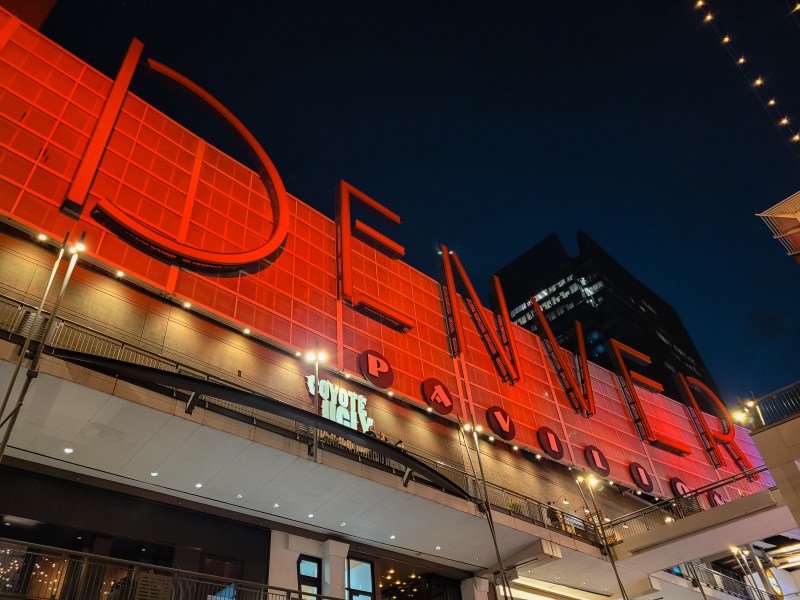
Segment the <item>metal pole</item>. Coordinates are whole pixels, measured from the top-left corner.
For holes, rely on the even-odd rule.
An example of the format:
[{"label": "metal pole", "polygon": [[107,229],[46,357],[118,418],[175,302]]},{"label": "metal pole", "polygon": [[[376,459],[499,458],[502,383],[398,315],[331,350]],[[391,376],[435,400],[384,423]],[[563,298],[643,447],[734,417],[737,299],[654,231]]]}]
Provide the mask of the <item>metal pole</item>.
[{"label": "metal pole", "polygon": [[[69,234],[68,232],[65,236],[53,266],[40,303],[35,314],[34,318],[19,355],[15,368],[3,399],[2,405],[0,405],[0,418],[3,415],[8,404],[11,394],[22,364],[25,359],[30,343],[35,332],[52,285],[65,252]],[[7,419],[0,423],[0,428],[6,421]]]},{"label": "metal pole", "polygon": [[506,598],[513,598],[505,567],[502,558],[497,541],[493,518],[489,501],[488,489],[484,472],[479,446],[479,441],[474,427],[472,427],[473,436],[478,464],[481,477],[484,494],[483,502],[487,517],[487,520],[490,526],[490,531],[493,538],[494,546],[497,560],[501,570],[501,578]]},{"label": "metal pole", "polygon": [[[623,600],[629,600],[618,572],[614,556],[611,548],[608,544],[603,522],[593,492],[591,480],[588,483],[589,495],[593,506],[600,531],[603,545],[606,550],[608,556],[618,584]],[[580,480],[576,480],[578,484],[579,488],[581,488]]]},{"label": "metal pole", "polygon": [[764,586],[764,590],[769,597],[771,591],[774,595],[775,591],[765,571],[760,559],[757,555],[754,546],[748,543],[747,547],[755,565],[760,578]]},{"label": "metal pole", "polygon": [[[315,346],[314,358],[315,376],[314,412],[317,417],[319,414],[319,346],[318,342]],[[313,456],[315,462],[319,462],[318,441],[319,431],[315,424],[312,432]]]},{"label": "metal pole", "polygon": [[704,600],[709,600],[704,589],[697,570],[696,566],[693,562],[689,561],[686,564],[690,572],[690,575],[697,586]]},{"label": "metal pole", "polygon": [[76,246],[71,250],[72,255],[60,289],[51,310],[51,314],[44,331],[41,342],[37,346],[36,352],[26,373],[26,379],[19,394],[17,403],[11,414],[11,419],[7,427],[0,446],[0,462],[2,460],[15,424],[24,402],[25,397],[32,383],[39,375],[38,366],[42,352],[49,339],[53,324],[73,271],[78,259],[79,253],[82,248],[86,232],[83,232]]}]

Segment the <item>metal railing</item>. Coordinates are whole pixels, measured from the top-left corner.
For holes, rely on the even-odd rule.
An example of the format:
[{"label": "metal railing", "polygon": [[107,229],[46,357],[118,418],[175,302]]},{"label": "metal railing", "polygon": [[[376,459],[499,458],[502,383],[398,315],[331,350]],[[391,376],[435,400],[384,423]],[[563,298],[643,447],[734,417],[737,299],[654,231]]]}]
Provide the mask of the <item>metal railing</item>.
[{"label": "metal railing", "polygon": [[[89,353],[100,356],[189,375],[198,378],[244,389],[225,378],[225,373],[218,377],[150,351],[99,332],[59,316],[52,338],[47,342],[55,347]],[[598,546],[602,546],[597,525],[509,489],[487,482],[490,506]],[[699,498],[699,494],[728,485],[766,469],[760,467],[751,473],[740,474],[689,493],[684,498],[664,501],[619,518],[604,526],[608,542],[612,544],[632,535],[668,524],[687,515],[704,509]],[[309,429],[292,420],[225,400],[204,395],[199,406],[245,422],[269,429],[281,435],[310,442],[311,437]],[[6,330],[8,339],[19,338],[21,328],[28,324],[28,316],[36,307],[0,294],[0,330]],[[404,467],[391,461],[379,453],[330,436],[324,436],[320,442],[355,460],[367,461],[380,468],[388,468],[401,474],[405,471]],[[423,454],[422,449],[407,449],[408,453],[458,484],[474,497],[479,497],[477,479],[461,468],[446,464],[438,457]],[[304,406],[294,398],[290,398],[267,386],[262,385],[251,391],[267,394],[293,405]],[[415,476],[420,483],[430,483],[420,477]]]},{"label": "metal railing", "polygon": [[776,596],[742,581],[704,566],[696,564],[683,563],[677,566],[678,571],[671,569],[666,572],[678,575],[690,581],[697,579],[697,583],[746,600],[779,600]]},{"label": "metal railing", "polygon": [[331,597],[240,580],[223,578],[194,572],[127,561],[80,552],[0,538],[0,598],[9,597],[32,599],[63,600],[219,600],[227,599],[248,600],[327,600]]},{"label": "metal railing", "polygon": [[799,381],[752,401],[754,406],[748,412],[751,419],[750,424],[753,430],[768,426],[783,420],[800,414],[800,381]]},{"label": "metal railing", "polygon": [[[487,482],[488,501],[492,508],[583,540],[599,547],[601,545],[595,525],[574,515],[497,485]],[[387,468],[402,475],[406,468],[376,451],[356,445],[328,434],[323,434],[320,439],[321,443],[342,453],[351,455],[361,462],[370,462],[379,467]],[[475,498],[480,497],[479,489],[480,481],[462,469],[447,464],[439,459],[430,457],[413,450],[406,450],[406,452],[459,485]],[[412,474],[414,481],[425,484],[434,485],[420,476]]]},{"label": "metal railing", "polygon": [[[744,479],[750,479],[755,475],[766,472],[766,466],[762,465],[752,469],[688,492],[679,498],[666,499],[636,511],[612,520],[605,527],[607,532],[612,531],[615,543],[644,532],[669,525],[674,522],[693,514],[712,508],[702,496],[710,492],[728,486]],[[768,489],[770,484],[765,482],[764,489]]]}]

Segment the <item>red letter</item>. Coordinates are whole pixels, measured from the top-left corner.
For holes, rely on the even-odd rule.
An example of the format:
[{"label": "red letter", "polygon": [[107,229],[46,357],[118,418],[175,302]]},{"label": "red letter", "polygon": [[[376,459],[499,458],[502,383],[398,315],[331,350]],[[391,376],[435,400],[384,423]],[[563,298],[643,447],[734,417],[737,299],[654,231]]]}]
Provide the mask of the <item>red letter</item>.
[{"label": "red letter", "polygon": [[642,404],[634,384],[634,380],[644,386],[658,392],[664,391],[662,385],[636,372],[629,370],[624,361],[623,355],[634,360],[643,365],[651,364],[650,358],[642,353],[611,338],[611,346],[613,350],[613,356],[618,368],[618,373],[622,378],[622,391],[632,416],[634,424],[641,439],[660,449],[680,456],[684,456],[691,453],[691,448],[678,441],[663,435],[657,435],[653,430],[646,415],[643,410]]},{"label": "red letter", "polygon": [[[724,447],[741,471],[752,469],[752,465],[735,442],[735,428],[723,403],[710,388],[694,377],[685,377],[679,372],[679,380],[687,402],[686,409],[711,463],[716,468],[726,465],[717,443],[718,442]],[[717,408],[717,415],[720,425],[720,432],[712,431],[694,395],[693,390],[703,393]],[[758,474],[754,474],[752,479],[759,479]]]},{"label": "red letter", "polygon": [[579,354],[581,377],[580,387],[574,370],[564,350],[560,348],[541,308],[535,298],[531,296],[530,300],[539,325],[545,333],[542,342],[556,371],[560,382],[574,411],[586,417],[590,417],[595,414],[595,405],[592,386],[588,371],[588,365],[582,329],[579,322],[575,322],[577,341]]},{"label": "red letter", "polygon": [[[222,272],[236,270],[264,259],[276,251],[284,242],[289,226],[288,199],[280,176],[266,153],[256,139],[235,116],[216,99],[195,83],[171,69],[150,59],[146,62],[148,69],[163,76],[196,96],[222,117],[239,139],[255,158],[260,176],[272,205],[274,223],[271,237],[262,245],[254,249],[235,253],[212,252],[190,246],[180,239],[176,239],[157,233],[107,200],[99,200],[90,213],[94,219],[135,247],[170,264],[179,264],[195,270]],[[78,195],[70,195],[63,209],[73,214],[79,213],[83,199]],[[72,188],[69,194],[78,194]],[[188,198],[189,203],[195,198]]]},{"label": "red letter", "polygon": [[[485,345],[500,377],[510,383],[516,382],[519,378],[517,367],[518,360],[515,354],[515,345],[509,345],[510,356],[496,333],[494,323],[489,322],[487,318],[487,312],[481,304],[477,294],[457,255],[442,245],[439,250],[442,256],[445,279],[443,290],[445,305],[445,319],[448,332],[450,337],[453,354],[457,356],[463,346],[463,334],[460,313],[456,305],[457,293],[453,274],[452,265],[455,265],[459,278],[466,292],[463,299],[474,321],[477,331]],[[507,335],[512,336],[510,330]]]},{"label": "red letter", "polygon": [[[413,328],[413,319],[390,307],[373,297],[354,289],[351,263],[352,251],[351,247],[352,237],[350,202],[352,196],[374,211],[396,224],[400,224],[400,217],[373,199],[342,180],[339,186],[339,193],[336,208],[337,246],[337,262],[339,281],[339,296],[353,307],[402,332],[406,332]],[[394,258],[404,256],[404,247],[383,235],[359,220],[355,221],[356,236],[366,243],[382,250]]]}]

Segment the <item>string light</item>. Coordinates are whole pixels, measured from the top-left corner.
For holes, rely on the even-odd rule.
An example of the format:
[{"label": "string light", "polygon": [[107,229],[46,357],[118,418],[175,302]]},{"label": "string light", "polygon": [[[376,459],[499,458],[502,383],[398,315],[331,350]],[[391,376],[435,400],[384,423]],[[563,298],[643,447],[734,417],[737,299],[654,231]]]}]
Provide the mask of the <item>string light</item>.
[{"label": "string light", "polygon": [[[776,112],[777,100],[773,97],[763,97],[762,90],[766,88],[765,78],[761,75],[755,76],[744,67],[747,62],[745,54],[737,52],[730,35],[721,33],[722,27],[717,25],[717,14],[711,11],[710,0],[697,0],[693,2],[694,8],[701,12],[704,23],[709,24],[728,53],[731,59],[738,67],[743,76],[750,82],[751,90],[755,93],[764,109],[768,114],[778,130],[786,134],[785,140],[787,144],[800,142],[800,132],[796,131],[792,125],[789,117]],[[800,12],[800,2],[796,2],[789,15]],[[793,152],[795,158],[800,164],[800,154]]]}]

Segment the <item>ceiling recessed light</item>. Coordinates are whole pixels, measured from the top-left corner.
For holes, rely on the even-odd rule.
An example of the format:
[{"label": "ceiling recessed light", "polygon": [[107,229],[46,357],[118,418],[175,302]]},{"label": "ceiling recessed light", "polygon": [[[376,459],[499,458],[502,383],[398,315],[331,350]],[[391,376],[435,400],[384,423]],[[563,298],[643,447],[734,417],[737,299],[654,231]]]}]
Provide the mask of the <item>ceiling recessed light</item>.
[{"label": "ceiling recessed light", "polygon": [[437,551],[441,550],[441,546],[438,546],[438,544],[435,548],[436,552]]},{"label": "ceiling recessed light", "polygon": [[390,391],[386,393],[388,394],[387,395],[391,397],[392,396],[394,395],[394,392]]},{"label": "ceiling recessed light", "polygon": [[119,279],[120,278],[124,277],[124,272],[120,270],[117,270],[116,275]]},{"label": "ceiling recessed light", "polygon": [[273,507],[275,508],[279,508],[280,507],[279,503],[275,502],[277,503],[274,503]]},{"label": "ceiling recessed light", "polygon": [[74,449],[70,447],[67,447],[62,451],[66,454],[72,454],[74,451]]},{"label": "ceiling recessed light", "polygon": [[195,487],[198,488],[198,489],[203,487],[203,484],[199,482],[195,484]]},{"label": "ceiling recessed light", "polygon": [[77,540],[81,540],[83,539],[82,536],[77,536]]},{"label": "ceiling recessed light", "polygon": [[345,376],[346,379],[350,379],[351,377],[352,376],[348,373],[346,373]]},{"label": "ceiling recessed light", "polygon": [[427,409],[426,409],[428,413],[432,413],[433,412],[433,408],[431,407],[427,407]]},{"label": "ceiling recessed light", "polygon": [[141,548],[141,552],[145,552],[148,550],[145,548]]},{"label": "ceiling recessed light", "polygon": [[4,525],[7,526],[11,526],[11,523],[6,521],[5,523],[4,521]]},{"label": "ceiling recessed light", "polygon": [[300,351],[296,351],[298,352],[295,352],[295,356],[298,357],[302,356],[302,353]]},{"label": "ceiling recessed light", "polygon": [[314,514],[313,513],[309,513],[308,516],[308,518],[313,518],[314,516]]},{"label": "ceiling recessed light", "polygon": [[245,335],[249,335],[251,332],[252,331],[248,328],[244,328],[243,330],[243,334]]},{"label": "ceiling recessed light", "polygon": [[156,477],[160,474],[158,472],[154,471],[150,473],[151,478],[152,477]]},{"label": "ceiling recessed light", "polygon": [[242,499],[243,497],[243,495],[241,494],[237,494],[236,498],[238,499]]},{"label": "ceiling recessed light", "polygon": [[345,527],[346,526],[346,522],[342,522],[341,525],[341,527]]},{"label": "ceiling recessed light", "polygon": [[38,240],[41,241],[45,241],[47,240],[47,236],[43,233],[38,235]]},{"label": "ceiling recessed light", "polygon": [[191,308],[191,303],[187,301],[183,303],[183,307],[187,309]]},{"label": "ceiling recessed light", "polygon": [[495,441],[495,437],[490,435],[488,438],[488,439],[490,442],[494,442]]},{"label": "ceiling recessed light", "polygon": [[519,446],[518,445],[514,445],[513,448],[514,451],[518,451],[519,450]]},{"label": "ceiling recessed light", "polygon": [[391,536],[390,534],[390,539],[392,540],[396,539],[396,535],[392,534]]},{"label": "ceiling recessed light", "polygon": [[535,454],[535,458],[538,460],[540,460],[542,458],[541,454],[537,454],[539,453]]}]

